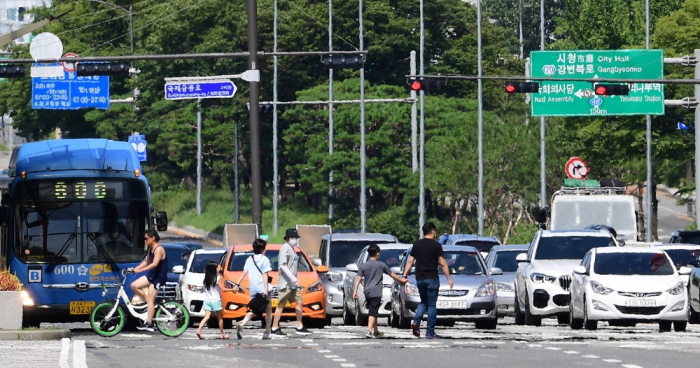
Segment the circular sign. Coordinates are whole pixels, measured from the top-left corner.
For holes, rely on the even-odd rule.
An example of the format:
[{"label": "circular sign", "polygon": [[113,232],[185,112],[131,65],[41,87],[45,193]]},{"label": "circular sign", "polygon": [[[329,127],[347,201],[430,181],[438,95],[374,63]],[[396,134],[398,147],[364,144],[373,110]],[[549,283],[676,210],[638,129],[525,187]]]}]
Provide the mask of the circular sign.
[{"label": "circular sign", "polygon": [[[63,69],[67,72],[72,73],[70,72],[75,72],[76,68],[76,64],[74,63],[66,62],[62,62]],[[74,58],[78,56],[74,53],[70,52],[65,54],[62,58]]]},{"label": "circular sign", "polygon": [[59,59],[63,52],[63,45],[60,39],[54,34],[45,32],[36,36],[33,40],[30,46],[30,54],[35,60],[50,59]]},{"label": "circular sign", "polygon": [[602,99],[598,97],[595,97],[590,100],[590,104],[596,107],[597,107],[603,103]]},{"label": "circular sign", "polygon": [[589,172],[586,162],[582,159],[577,157],[571,157],[567,162],[565,166],[567,175],[571,179],[584,179],[588,176]]}]

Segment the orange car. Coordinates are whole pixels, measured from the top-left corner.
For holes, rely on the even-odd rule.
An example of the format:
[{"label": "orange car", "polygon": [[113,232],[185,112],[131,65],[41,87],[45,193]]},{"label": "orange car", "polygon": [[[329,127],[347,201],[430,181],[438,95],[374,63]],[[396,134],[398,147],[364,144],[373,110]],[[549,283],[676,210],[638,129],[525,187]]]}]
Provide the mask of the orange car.
[{"label": "orange car", "polygon": [[[298,246],[294,248],[299,257],[297,278],[301,287],[303,287],[302,293],[303,301],[303,317],[307,319],[308,327],[321,327],[325,326],[326,308],[326,301],[324,284],[319,274],[329,272],[326,266],[315,266]],[[222,260],[223,275],[220,285],[221,289],[231,289],[240,278],[246,261],[253,253],[252,245],[229,247],[228,252]],[[250,297],[248,276],[239,284],[246,291],[236,293],[228,291],[222,291],[223,317],[227,319],[242,319],[248,311],[247,307]],[[277,285],[279,273],[278,268],[278,256],[281,245],[277,244],[268,244],[264,255],[269,258],[272,271],[268,274],[273,278],[271,295],[273,312],[277,307]],[[284,307],[282,315],[283,319],[295,318],[295,302],[288,303]]]}]

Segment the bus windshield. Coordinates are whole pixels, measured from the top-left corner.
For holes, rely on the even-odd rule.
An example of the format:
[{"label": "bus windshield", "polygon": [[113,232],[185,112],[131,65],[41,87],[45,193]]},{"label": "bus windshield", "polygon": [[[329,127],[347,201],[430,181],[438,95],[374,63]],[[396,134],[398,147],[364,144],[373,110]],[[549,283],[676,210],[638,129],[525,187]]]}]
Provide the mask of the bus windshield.
[{"label": "bus windshield", "polygon": [[14,252],[19,260],[29,263],[91,263],[136,262],[141,261],[146,254],[143,235],[148,223],[148,200],[137,198],[128,201],[116,199],[112,200],[102,199],[62,198],[50,200],[43,198],[33,200],[26,194],[32,192],[25,188],[22,198],[15,203],[15,216],[16,240],[14,244]]}]

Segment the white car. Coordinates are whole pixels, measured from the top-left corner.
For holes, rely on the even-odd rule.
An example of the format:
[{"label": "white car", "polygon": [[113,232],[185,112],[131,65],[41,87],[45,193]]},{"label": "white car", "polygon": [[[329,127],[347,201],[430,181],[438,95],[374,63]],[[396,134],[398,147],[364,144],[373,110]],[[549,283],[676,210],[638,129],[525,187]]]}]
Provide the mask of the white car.
[{"label": "white car", "polygon": [[202,318],[205,314],[203,309],[204,291],[204,275],[206,264],[212,261],[219,263],[226,250],[222,249],[198,249],[191,253],[185,266],[177,266],[173,267],[173,272],[180,274],[177,290],[177,299],[182,301],[183,305],[188,309],[191,317]]},{"label": "white car", "polygon": [[676,268],[671,260],[663,250],[655,248],[600,248],[589,251],[584,257],[580,265],[574,268],[571,285],[570,326],[574,329],[584,328],[595,331],[598,321],[609,321],[618,325],[622,322],[658,321],[660,331],[670,331],[672,324],[675,331],[685,331],[688,319],[687,290],[682,279],[692,271],[687,267]]},{"label": "white car", "polygon": [[516,324],[521,325],[525,324],[539,326],[543,317],[557,317],[559,324],[568,324],[569,320],[568,314],[570,297],[569,290],[573,268],[580,264],[582,258],[590,249],[600,247],[615,247],[619,246],[615,238],[606,230],[539,230],[535,235],[527,252],[519,254],[516,259],[519,263],[515,280],[515,296],[514,315]]}]

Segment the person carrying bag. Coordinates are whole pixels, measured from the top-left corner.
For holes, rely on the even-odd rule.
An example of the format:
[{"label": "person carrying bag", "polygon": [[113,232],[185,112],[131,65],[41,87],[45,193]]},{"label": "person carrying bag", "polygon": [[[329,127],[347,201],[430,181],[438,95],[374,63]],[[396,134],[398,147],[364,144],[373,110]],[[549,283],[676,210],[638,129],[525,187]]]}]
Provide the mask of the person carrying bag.
[{"label": "person carrying bag", "polygon": [[[247,274],[249,279],[251,299],[248,304],[248,312],[243,320],[236,326],[237,330],[237,338],[242,340],[242,328],[256,315],[261,316],[265,312],[265,326],[266,330],[261,339],[266,340],[271,339],[271,330],[272,310],[270,300],[270,296],[268,292],[272,279],[269,275],[271,268],[270,261],[264,254],[267,243],[261,239],[256,239],[253,243],[253,250],[254,254],[247,259],[244,268],[244,272],[236,284],[239,285]],[[241,287],[237,285],[234,292],[242,291]]]}]

